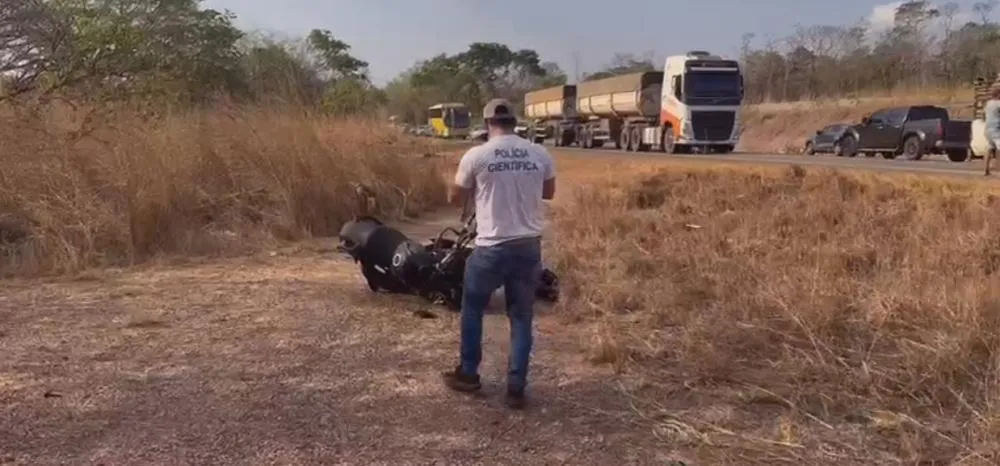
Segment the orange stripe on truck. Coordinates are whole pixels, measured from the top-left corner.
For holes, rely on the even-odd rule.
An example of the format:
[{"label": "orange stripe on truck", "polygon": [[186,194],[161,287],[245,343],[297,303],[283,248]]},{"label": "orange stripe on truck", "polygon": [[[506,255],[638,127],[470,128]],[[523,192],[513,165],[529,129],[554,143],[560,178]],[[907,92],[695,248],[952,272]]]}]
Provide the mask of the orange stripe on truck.
[{"label": "orange stripe on truck", "polygon": [[660,121],[661,125],[670,125],[675,138],[680,136],[682,128],[680,118],[664,109],[661,108],[660,115]]}]

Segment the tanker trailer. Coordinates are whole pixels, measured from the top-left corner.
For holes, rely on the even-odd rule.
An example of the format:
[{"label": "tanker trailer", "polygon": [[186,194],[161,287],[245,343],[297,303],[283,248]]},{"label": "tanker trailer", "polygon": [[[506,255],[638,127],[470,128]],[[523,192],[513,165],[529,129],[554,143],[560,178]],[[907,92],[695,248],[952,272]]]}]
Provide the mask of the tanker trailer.
[{"label": "tanker trailer", "polygon": [[609,142],[615,143],[617,148],[628,147],[628,140],[623,138],[623,134],[627,135],[630,128],[656,125],[659,113],[663,72],[655,71],[647,71],[616,76],[577,84],[577,111],[581,122],[575,127],[575,141],[583,148],[591,148],[602,147]]},{"label": "tanker trailer", "polygon": [[530,121],[530,126],[528,132],[528,139],[536,143],[543,143],[545,139],[554,138],[555,146],[562,146],[569,145],[575,138],[573,130],[578,122],[576,107],[576,85],[562,85],[529,92],[524,97],[524,112],[526,119]]}]

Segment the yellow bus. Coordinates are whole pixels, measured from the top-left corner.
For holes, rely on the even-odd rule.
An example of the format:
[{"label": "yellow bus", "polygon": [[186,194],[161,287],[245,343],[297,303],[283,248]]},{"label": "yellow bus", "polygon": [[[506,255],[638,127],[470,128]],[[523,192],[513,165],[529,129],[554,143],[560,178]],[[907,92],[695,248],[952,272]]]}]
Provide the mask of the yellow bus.
[{"label": "yellow bus", "polygon": [[469,108],[465,104],[459,103],[439,103],[428,108],[428,124],[432,129],[436,137],[445,138],[465,138],[469,133],[471,122],[471,114]]}]

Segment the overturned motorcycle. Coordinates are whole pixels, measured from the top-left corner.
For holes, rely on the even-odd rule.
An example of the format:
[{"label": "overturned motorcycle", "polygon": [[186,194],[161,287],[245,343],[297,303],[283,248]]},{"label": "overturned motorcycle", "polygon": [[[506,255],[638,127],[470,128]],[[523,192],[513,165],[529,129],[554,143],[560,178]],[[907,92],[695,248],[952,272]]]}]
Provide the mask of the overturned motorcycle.
[{"label": "overturned motorcycle", "polygon": [[[414,294],[436,304],[442,304],[456,311],[461,308],[464,272],[467,259],[472,251],[472,243],[475,238],[475,217],[471,215],[460,229],[445,228],[434,238],[423,244],[414,241],[398,230],[389,226],[372,216],[360,216],[345,224],[340,231],[340,249],[361,264],[361,270],[372,292],[383,290],[393,293]],[[537,299],[554,303],[559,297],[558,279],[552,271],[544,268],[536,293]],[[455,234],[455,239],[444,237],[449,232]]]}]

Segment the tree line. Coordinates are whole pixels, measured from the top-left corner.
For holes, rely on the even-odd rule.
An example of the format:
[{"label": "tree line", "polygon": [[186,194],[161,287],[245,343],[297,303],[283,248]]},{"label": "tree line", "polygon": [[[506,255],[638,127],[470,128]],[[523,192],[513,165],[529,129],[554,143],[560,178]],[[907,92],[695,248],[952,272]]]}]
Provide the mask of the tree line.
[{"label": "tree line", "polygon": [[0,0],[0,100],[24,96],[69,95],[74,98],[105,100],[140,99],[154,102],[200,104],[222,95],[248,102],[289,101],[335,113],[357,113],[386,104],[385,93],[370,82],[367,62],[352,55],[350,46],[325,29],[315,29],[304,37],[288,40],[278,40],[242,31],[233,25],[234,14],[201,7],[201,0]]},{"label": "tree line", "polygon": [[796,28],[793,34],[755,46],[752,33],[744,36],[740,58],[744,67],[748,102],[809,100],[817,98],[849,96],[905,88],[916,88],[969,86],[975,78],[997,71],[1000,60],[1000,25],[990,19],[997,6],[997,0],[977,2],[969,12],[962,12],[955,2],[937,6],[925,0],[910,0],[902,3],[896,8],[892,24],[880,30],[865,20],[846,26],[820,25]]},{"label": "tree line", "polygon": [[221,96],[243,102],[258,103],[289,102],[333,114],[344,115],[389,111],[418,122],[427,106],[443,100],[458,101],[475,106],[483,105],[487,99],[500,94],[517,100],[529,89],[566,82],[566,76],[555,63],[542,61],[534,50],[515,50],[499,43],[474,43],[464,52],[452,55],[442,54],[420,62],[383,88],[373,85],[369,72],[369,63],[353,54],[350,46],[325,29],[315,29],[299,39],[275,39],[236,28],[233,14],[203,7],[201,0],[0,0],[0,101],[26,96],[58,96],[102,101],[139,99],[144,102],[199,105]]},{"label": "tree line", "polygon": [[[527,91],[568,82],[567,74],[554,62],[543,60],[534,49],[513,49],[501,43],[472,43],[461,53],[436,55],[420,61],[381,88],[372,83],[367,62],[353,54],[350,46],[328,30],[316,29],[301,38],[275,39],[236,28],[233,13],[204,8],[199,0],[0,0],[0,99],[56,94],[92,99],[134,99],[198,105],[222,96],[250,103],[291,102],[334,114],[388,113],[410,122],[423,121],[425,108],[438,102],[457,101],[478,109],[491,97],[502,96],[519,103]],[[1000,25],[989,20],[998,0],[976,3],[973,20],[960,21],[964,16],[955,3],[936,6],[924,0],[911,0],[898,5],[892,25],[881,32],[866,24],[798,27],[791,36],[757,45],[752,35],[745,35],[740,56],[746,76],[747,99],[750,103],[845,96],[906,87],[951,87],[968,84],[976,77],[995,70],[1000,54]],[[603,68],[581,78],[592,79],[661,67],[652,57],[618,53]]]}]

